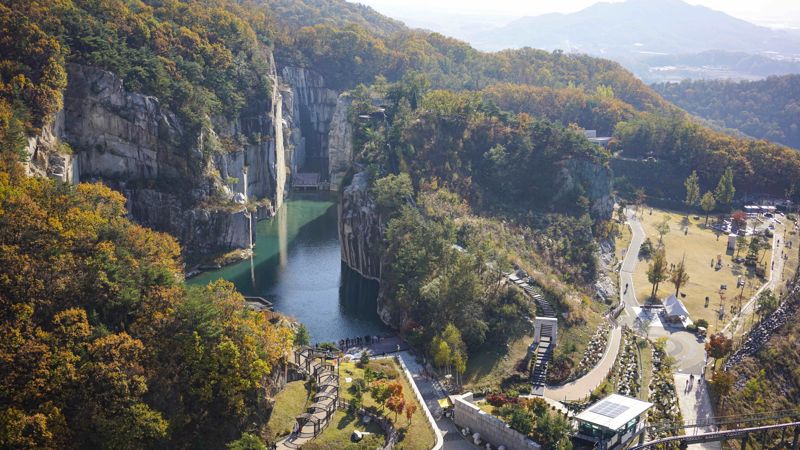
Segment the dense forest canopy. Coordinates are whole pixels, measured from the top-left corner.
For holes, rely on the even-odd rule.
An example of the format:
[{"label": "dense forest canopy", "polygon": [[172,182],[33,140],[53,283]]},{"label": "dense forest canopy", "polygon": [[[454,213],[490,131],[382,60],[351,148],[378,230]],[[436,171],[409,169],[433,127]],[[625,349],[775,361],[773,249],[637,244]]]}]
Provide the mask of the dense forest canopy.
[{"label": "dense forest canopy", "polygon": [[258,432],[270,414],[265,391],[270,375],[290,348],[292,331],[247,308],[243,298],[227,281],[206,287],[188,289],[183,286],[178,244],[170,237],[133,224],[125,216],[123,196],[99,184],[64,185],[48,180],[25,177],[13,153],[0,151],[0,448],[218,448],[248,432]]},{"label": "dense forest canopy", "polygon": [[[502,111],[480,93],[428,90],[424,77],[412,74],[393,84],[380,83],[370,87],[360,86],[352,92],[356,148],[362,149],[356,157],[357,166],[365,168],[384,228],[385,246],[381,288],[392,320],[408,332],[411,340],[423,348],[451,323],[459,330],[469,355],[486,344],[499,345],[519,336],[533,312],[518,292],[503,285],[501,272],[517,264],[536,268],[552,299],[579,324],[583,313],[566,303],[565,286],[584,286],[596,276],[594,228],[601,229],[608,218],[600,210],[592,220],[591,184],[597,181],[609,196],[611,180],[607,173],[608,152],[588,142],[580,131],[543,119],[535,119],[525,113],[515,114]],[[386,111],[377,110],[372,101],[377,95],[388,100]],[[584,178],[575,164],[593,167],[596,172]]]},{"label": "dense forest canopy", "polygon": [[73,2],[0,2],[0,95],[13,106],[30,130],[36,129],[61,107],[61,91],[66,87],[66,63],[71,62],[89,65],[112,71],[123,79],[128,90],[156,96],[169,107],[184,118],[189,126],[201,126],[206,117],[223,114],[231,118],[244,115],[270,100],[272,90],[269,79],[270,35],[266,11],[247,2],[214,1],[189,3],[172,0],[153,2],[115,0],[98,2],[78,0]]},{"label": "dense forest canopy", "polygon": [[696,115],[723,127],[737,130],[759,139],[766,139],[796,148],[800,148],[800,125],[797,120],[800,116],[800,75],[771,76],[761,81],[743,81],[739,82],[714,80],[683,81],[679,83],[669,83],[657,84],[652,86],[668,100]]}]

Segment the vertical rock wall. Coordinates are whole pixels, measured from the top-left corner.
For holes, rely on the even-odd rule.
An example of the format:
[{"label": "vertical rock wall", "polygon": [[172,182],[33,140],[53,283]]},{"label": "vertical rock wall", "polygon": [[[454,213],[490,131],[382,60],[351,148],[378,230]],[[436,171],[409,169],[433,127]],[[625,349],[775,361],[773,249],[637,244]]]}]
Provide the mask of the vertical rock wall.
[{"label": "vertical rock wall", "polygon": [[354,174],[351,184],[344,188],[340,196],[339,215],[339,230],[342,260],[348,266],[366,278],[380,281],[381,271],[381,264],[380,253],[382,241],[380,218],[376,210],[375,202],[369,191],[368,175],[365,171]]},{"label": "vertical rock wall", "polygon": [[340,190],[342,178],[347,170],[351,167],[353,156],[353,133],[352,126],[349,120],[349,111],[352,101],[348,93],[343,93],[338,97],[336,106],[331,121],[328,139],[328,162],[331,186],[331,190]]},{"label": "vertical rock wall", "polygon": [[[283,201],[286,172],[281,96],[277,93],[278,79],[273,62],[269,75],[273,85],[272,98],[256,99],[254,106],[242,119],[230,120],[224,117],[213,117],[199,133],[190,135],[176,115],[162,106],[157,98],[125,90],[122,80],[112,73],[92,67],[68,64],[68,86],[64,96],[64,108],[53,123],[38,136],[30,140],[28,172],[33,175],[48,176],[70,182],[99,180],[126,194],[130,215],[139,223],[171,234],[180,240],[187,256],[200,258],[209,254],[248,247],[250,243],[250,221],[244,203],[248,201],[257,203],[257,216],[270,216]],[[75,154],[66,153],[60,142],[68,142]]]},{"label": "vertical rock wall", "polygon": [[282,69],[282,81],[288,86],[291,93],[291,130],[294,160],[290,162],[293,172],[315,172],[320,174],[322,178],[327,180],[329,175],[328,161],[329,149],[329,133],[332,119],[336,110],[339,95],[336,91],[326,88],[323,77],[319,74],[309,69],[287,66]]}]

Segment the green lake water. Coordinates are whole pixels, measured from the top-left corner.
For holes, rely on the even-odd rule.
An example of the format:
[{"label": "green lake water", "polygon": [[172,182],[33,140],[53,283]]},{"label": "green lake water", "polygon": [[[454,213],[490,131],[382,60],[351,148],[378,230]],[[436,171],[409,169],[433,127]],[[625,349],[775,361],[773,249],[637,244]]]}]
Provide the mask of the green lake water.
[{"label": "green lake water", "polygon": [[341,262],[337,225],[337,210],[336,195],[329,193],[293,193],[273,219],[262,221],[257,224],[255,254],[253,258],[210,272],[206,272],[188,280],[188,284],[204,284],[220,278],[232,281],[243,295],[264,297],[272,302],[275,310],[297,319],[307,327],[313,342],[334,341],[348,337],[374,335],[388,331],[376,314],[377,283],[363,278]]}]

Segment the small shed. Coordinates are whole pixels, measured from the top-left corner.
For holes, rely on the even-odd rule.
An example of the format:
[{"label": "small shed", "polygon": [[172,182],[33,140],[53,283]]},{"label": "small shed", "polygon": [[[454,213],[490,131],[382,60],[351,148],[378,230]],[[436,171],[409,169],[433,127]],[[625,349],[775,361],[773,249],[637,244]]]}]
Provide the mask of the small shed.
[{"label": "small shed", "polygon": [[666,319],[672,321],[679,321],[685,317],[689,317],[689,312],[681,301],[675,295],[671,295],[663,301]]}]

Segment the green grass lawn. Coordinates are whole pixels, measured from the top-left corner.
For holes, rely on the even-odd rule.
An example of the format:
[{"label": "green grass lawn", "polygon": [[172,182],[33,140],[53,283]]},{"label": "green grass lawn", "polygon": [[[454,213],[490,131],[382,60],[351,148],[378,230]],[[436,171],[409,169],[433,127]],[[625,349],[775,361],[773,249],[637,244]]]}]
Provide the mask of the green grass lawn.
[{"label": "green grass lawn", "polygon": [[276,397],[272,414],[267,424],[267,436],[272,440],[278,437],[286,435],[290,433],[295,423],[295,417],[304,412],[309,393],[306,385],[304,381],[294,381],[286,385]]},{"label": "green grass lawn", "polygon": [[[382,447],[385,441],[385,437],[380,427],[373,423],[366,425],[358,421],[352,416],[343,411],[337,411],[334,415],[331,422],[325,430],[316,438],[310,442],[303,445],[303,450],[322,450],[359,449],[370,450]],[[353,442],[351,437],[354,430],[365,431],[373,434],[365,436],[360,442]]]},{"label": "green grass lawn", "polygon": [[472,390],[485,387],[496,389],[503,380],[517,373],[517,367],[522,359],[526,356],[528,347],[532,342],[533,336],[524,336],[504,346],[488,346],[476,352],[470,356],[464,378],[465,389]]},{"label": "green grass lawn", "polygon": [[[370,361],[369,367],[377,371],[382,371],[391,377],[393,374],[396,378],[392,381],[399,381],[403,387],[403,394],[406,402],[413,402],[417,407],[416,413],[412,417],[410,425],[404,416],[398,416],[395,420],[395,415],[386,408],[383,413],[394,423],[400,433],[401,437],[395,447],[410,450],[427,450],[433,446],[435,439],[433,432],[429,427],[422,407],[416,399],[412,388],[400,373],[401,369],[393,358],[384,358]],[[364,379],[364,370],[352,362],[342,362],[340,369],[340,394],[342,398],[349,401],[354,397],[351,389],[352,383],[347,383],[346,378],[357,379]],[[380,410],[381,406],[376,403],[369,393],[364,393],[363,398],[364,407],[375,407]]]},{"label": "green grass lawn", "polygon": [[[720,302],[719,288],[723,283],[729,287],[725,293],[725,321],[731,317],[731,307],[738,303],[737,297],[741,291],[736,288],[738,275],[743,276],[751,284],[746,287],[744,294],[746,298],[764,282],[755,275],[753,269],[733,262],[731,253],[727,252],[727,237],[723,235],[717,236],[713,229],[705,227],[703,217],[696,220],[691,216],[687,219],[683,213],[672,212],[653,208],[651,215],[649,207],[644,212],[642,223],[646,234],[656,246],[658,242],[658,233],[654,227],[667,216],[670,232],[663,237],[668,263],[678,263],[684,255],[690,279],[687,285],[680,290],[687,295],[681,298],[693,321],[703,318],[708,321],[712,332],[725,326],[722,320],[715,329]],[[652,286],[647,279],[648,260],[640,260],[634,275],[634,283],[638,300],[642,304],[651,296]],[[669,281],[661,282],[656,298],[663,299],[674,293],[675,289]],[[717,255],[721,255],[723,267],[717,271],[711,264],[711,260],[716,261]],[[763,260],[770,261],[769,250]],[[705,297],[710,297],[709,305],[705,306]],[[746,253],[746,249],[739,255],[743,257]],[[688,226],[688,234],[683,233]],[[767,273],[769,277],[769,264]]]}]

